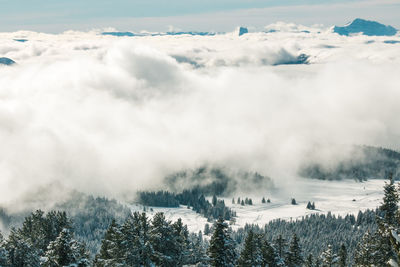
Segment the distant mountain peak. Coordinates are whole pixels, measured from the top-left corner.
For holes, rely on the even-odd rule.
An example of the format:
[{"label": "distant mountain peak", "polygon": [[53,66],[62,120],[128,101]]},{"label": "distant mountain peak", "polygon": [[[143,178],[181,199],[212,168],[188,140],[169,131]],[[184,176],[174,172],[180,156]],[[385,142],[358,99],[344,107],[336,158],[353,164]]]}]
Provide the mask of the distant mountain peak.
[{"label": "distant mountain peak", "polygon": [[14,62],[12,59],[4,57],[0,57],[0,65],[11,65],[15,64],[15,60]]},{"label": "distant mountain peak", "polygon": [[385,25],[378,22],[374,21],[365,20],[360,18],[356,18],[356,19],[342,27],[338,26],[334,26],[333,32],[340,34],[338,35],[343,35],[348,36],[352,34],[361,33],[368,36],[392,36],[396,34],[397,30],[393,27],[389,25]]},{"label": "distant mountain peak", "polygon": [[239,36],[243,35],[248,33],[248,29],[245,27],[240,27],[239,30]]}]

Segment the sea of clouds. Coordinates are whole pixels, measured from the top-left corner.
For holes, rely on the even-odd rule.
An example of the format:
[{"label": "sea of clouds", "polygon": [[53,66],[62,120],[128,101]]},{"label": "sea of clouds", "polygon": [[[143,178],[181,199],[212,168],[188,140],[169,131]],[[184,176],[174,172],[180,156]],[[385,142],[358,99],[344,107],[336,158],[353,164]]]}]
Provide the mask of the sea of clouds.
[{"label": "sea of clouds", "polygon": [[[239,37],[236,32],[209,36],[165,36],[123,37],[103,36],[97,32],[67,32],[55,35],[32,32],[0,33],[0,57],[7,57],[18,63],[12,66],[0,66],[0,203],[8,203],[50,184],[94,194],[118,197],[126,196],[137,190],[162,188],[162,181],[166,174],[183,169],[212,164],[258,172],[272,177],[278,185],[295,179],[298,166],[310,157],[310,149],[316,145],[325,147],[324,153],[314,155],[330,162],[347,155],[345,150],[335,150],[336,145],[365,144],[399,149],[400,126],[398,117],[400,113],[400,44],[383,42],[389,40],[400,40],[399,36],[390,37],[340,36],[327,29],[306,27],[290,24],[279,23],[266,27],[266,31],[246,34]],[[308,55],[308,64],[288,65],[302,54]],[[25,43],[14,39],[27,39]]]}]

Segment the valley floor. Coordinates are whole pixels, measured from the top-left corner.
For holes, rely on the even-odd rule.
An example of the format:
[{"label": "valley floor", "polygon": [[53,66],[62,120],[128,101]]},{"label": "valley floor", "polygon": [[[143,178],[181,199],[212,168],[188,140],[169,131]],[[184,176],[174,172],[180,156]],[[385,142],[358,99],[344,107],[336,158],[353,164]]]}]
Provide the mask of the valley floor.
[{"label": "valley floor", "polygon": [[[271,200],[271,203],[262,204],[261,200],[263,196],[242,195],[238,195],[228,198],[224,198],[226,205],[236,211],[235,223],[232,226],[233,230],[242,227],[247,223],[256,224],[262,226],[272,220],[276,219],[293,220],[300,219],[304,216],[315,213],[322,213],[326,214],[329,212],[336,215],[357,214],[359,210],[374,209],[380,205],[383,195],[384,180],[371,180],[364,182],[358,182],[350,180],[342,181],[332,181],[310,180],[303,179],[297,180],[293,190],[289,190],[277,189],[266,193],[264,197]],[[146,212],[150,218],[157,212],[164,212],[167,219],[175,221],[180,217],[185,225],[186,223],[191,232],[197,232],[204,229],[207,219],[184,206],[177,208],[146,207]],[[248,205],[232,204],[232,197],[234,197],[236,203],[239,196],[242,199],[247,197],[252,199],[254,205]],[[308,201],[315,202],[316,210],[310,210],[306,208]],[[132,211],[143,211],[143,205],[131,205]],[[291,197],[296,199],[297,205],[291,205]]]}]

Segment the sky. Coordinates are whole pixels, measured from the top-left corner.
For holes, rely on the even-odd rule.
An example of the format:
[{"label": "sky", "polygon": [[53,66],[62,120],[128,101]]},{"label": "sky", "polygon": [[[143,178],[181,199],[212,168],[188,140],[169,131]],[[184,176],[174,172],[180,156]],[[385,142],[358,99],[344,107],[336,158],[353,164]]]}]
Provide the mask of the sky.
[{"label": "sky", "polygon": [[84,1],[76,0],[17,0],[13,1],[5,0],[0,0],[0,31],[6,31],[29,30],[54,33],[62,32],[68,30],[87,30],[111,27],[121,30],[135,30],[164,31],[171,28],[186,30],[217,31],[229,31],[240,25],[258,28],[277,21],[282,21],[308,25],[317,24],[324,24],[328,26],[335,24],[343,24],[357,17],[378,20],[396,27],[400,28],[400,19],[398,15],[400,11],[400,0],[330,0],[278,0],[185,0],[146,0],[116,0],[112,1],[98,0],[88,0]]}]

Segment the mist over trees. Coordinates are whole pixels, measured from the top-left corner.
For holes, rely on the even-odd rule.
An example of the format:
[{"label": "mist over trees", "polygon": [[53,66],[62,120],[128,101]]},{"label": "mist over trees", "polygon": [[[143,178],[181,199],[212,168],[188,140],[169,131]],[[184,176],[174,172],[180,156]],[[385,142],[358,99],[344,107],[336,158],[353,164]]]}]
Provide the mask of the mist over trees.
[{"label": "mist over trees", "polygon": [[298,173],[301,177],[326,180],[357,179],[355,180],[364,181],[370,179],[383,179],[387,178],[388,174],[392,173],[395,179],[399,179],[400,167],[400,153],[394,150],[383,148],[367,146],[353,146],[349,148],[351,157],[340,160],[332,166],[326,166],[326,162],[319,162],[315,159],[303,164],[300,168]]}]

